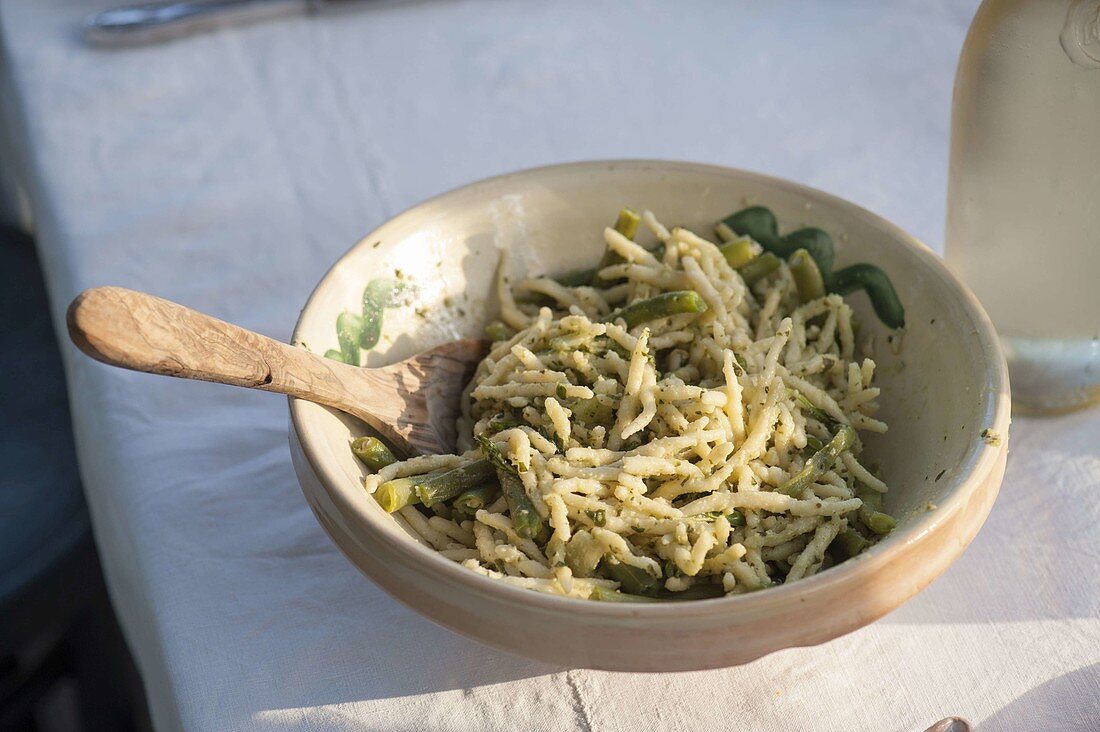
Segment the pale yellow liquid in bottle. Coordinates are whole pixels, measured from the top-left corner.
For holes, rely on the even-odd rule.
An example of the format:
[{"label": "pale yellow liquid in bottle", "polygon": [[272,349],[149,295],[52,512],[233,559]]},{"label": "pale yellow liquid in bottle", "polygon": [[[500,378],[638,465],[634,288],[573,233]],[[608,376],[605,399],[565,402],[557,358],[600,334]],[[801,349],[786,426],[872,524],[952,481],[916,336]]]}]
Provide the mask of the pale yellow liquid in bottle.
[{"label": "pale yellow liquid in bottle", "polygon": [[[980,299],[1000,333],[1009,362],[1014,403],[1028,411],[1062,411],[1100,400],[1100,0],[986,0],[975,18],[960,59],[953,109],[946,243],[946,258]],[[1074,53],[1075,61],[1059,41],[1064,34]]]}]

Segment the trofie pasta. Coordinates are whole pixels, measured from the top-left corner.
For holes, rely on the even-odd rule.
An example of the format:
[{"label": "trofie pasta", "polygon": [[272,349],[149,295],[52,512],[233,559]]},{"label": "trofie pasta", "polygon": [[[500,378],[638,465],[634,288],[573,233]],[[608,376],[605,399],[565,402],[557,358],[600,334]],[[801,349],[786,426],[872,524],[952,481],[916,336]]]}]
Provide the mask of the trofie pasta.
[{"label": "trofie pasta", "polygon": [[875,418],[877,396],[869,339],[857,347],[858,326],[841,294],[830,293],[831,240],[824,268],[812,247],[781,256],[737,228],[738,213],[718,227],[719,244],[682,228],[667,229],[648,211],[639,216],[626,209],[602,235],[607,249],[597,269],[556,277],[514,278],[505,252],[499,270],[500,321],[488,328],[495,341],[464,395],[458,455],[424,456],[397,463],[374,437],[357,440],[353,448],[374,472],[364,486],[407,530],[444,556],[490,578],[543,592],[606,601],[648,601],[701,598],[748,592],[806,577],[860,552],[895,526],[880,503],[887,486],[861,458],[860,432],[885,432],[888,426]]}]

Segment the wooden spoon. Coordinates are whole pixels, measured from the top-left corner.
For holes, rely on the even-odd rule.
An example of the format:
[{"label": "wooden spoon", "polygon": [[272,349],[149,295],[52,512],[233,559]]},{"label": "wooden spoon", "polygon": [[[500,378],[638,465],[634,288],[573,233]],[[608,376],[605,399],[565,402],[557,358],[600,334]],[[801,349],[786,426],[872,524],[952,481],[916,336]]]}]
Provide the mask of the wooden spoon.
[{"label": "wooden spoon", "polygon": [[455,423],[459,410],[459,396],[486,350],[485,340],[467,339],[447,343],[392,365],[371,370],[324,358],[154,296],[118,287],[99,287],[83,291],[68,308],[67,321],[71,339],[84,353],[104,363],[138,371],[227,384],[286,394],[340,410],[363,420],[399,451],[409,454],[450,452],[455,446]]}]

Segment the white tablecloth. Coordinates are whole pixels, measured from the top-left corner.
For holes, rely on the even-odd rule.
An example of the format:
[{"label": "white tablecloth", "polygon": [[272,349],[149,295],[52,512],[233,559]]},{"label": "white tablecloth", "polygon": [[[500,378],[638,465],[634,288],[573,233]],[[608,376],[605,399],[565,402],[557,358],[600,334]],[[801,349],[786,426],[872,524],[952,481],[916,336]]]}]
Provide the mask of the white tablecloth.
[{"label": "white tablecloth", "polygon": [[[155,47],[116,51],[90,50],[79,43],[77,23],[104,3],[69,0],[0,0],[5,103],[17,123],[12,148],[34,212],[57,323],[79,289],[109,283],[152,291],[276,337],[287,338],[301,302],[331,262],[366,230],[425,197],[478,178],[526,166],[583,158],[665,157],[727,164],[789,177],[853,199],[939,247],[943,223],[950,96],[955,62],[976,0],[890,2],[669,3],[430,1],[366,4],[340,12],[227,30]],[[284,400],[264,394],[125,372],[95,364],[68,346],[65,353],[83,476],[113,599],[143,674],[156,724],[163,729],[611,730],[824,729],[917,730],[948,714],[964,715],[987,730],[1084,729],[1100,726],[1100,411],[1047,420],[1016,419],[1007,479],[986,528],[958,563],[919,597],[872,626],[820,647],[785,651],[740,668],[690,674],[631,675],[549,667],[489,650],[424,621],[384,595],[339,555],[305,506],[289,464]]]}]

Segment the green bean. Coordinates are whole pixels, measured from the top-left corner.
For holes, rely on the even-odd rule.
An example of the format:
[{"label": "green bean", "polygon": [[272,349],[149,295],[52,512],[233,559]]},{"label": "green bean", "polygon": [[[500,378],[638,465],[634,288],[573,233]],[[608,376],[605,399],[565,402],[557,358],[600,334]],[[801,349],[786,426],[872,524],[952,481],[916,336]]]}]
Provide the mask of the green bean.
[{"label": "green bean", "polygon": [[631,329],[642,323],[683,313],[700,313],[707,310],[707,303],[693,290],[668,292],[646,299],[635,302],[613,313],[605,321],[612,322],[621,318],[626,324],[627,329]]},{"label": "green bean", "polygon": [[831,237],[821,229],[815,228],[804,228],[789,233],[781,238],[776,246],[770,249],[780,257],[788,257],[799,249],[805,249],[817,265],[823,277],[827,278],[832,269],[834,258],[834,246]]},{"label": "green bean", "polygon": [[862,552],[872,544],[857,531],[851,528],[847,528],[836,537],[830,546],[831,549],[835,547],[835,550],[844,558],[851,558]]},{"label": "green bean", "polygon": [[[640,219],[636,212],[628,208],[622,208],[619,213],[614,229],[625,237],[632,240],[636,234]],[[599,271],[606,267],[621,263],[625,261],[622,256],[611,247],[607,247],[596,269],[596,273],[590,283],[598,285],[610,285],[611,281],[605,280],[598,275]]]},{"label": "green bean", "polygon": [[498,468],[497,473],[501,486],[502,492],[507,502],[514,529],[520,537],[530,539],[538,539],[544,534],[546,527],[541,517],[527,494],[522,482],[517,474]]},{"label": "green bean", "polygon": [[799,451],[799,453],[804,460],[809,460],[816,452],[820,450],[823,445],[818,439],[816,445],[812,445],[808,442],[806,447]]},{"label": "green bean", "polygon": [[420,502],[415,490],[418,485],[445,473],[441,472],[416,476],[399,478],[384,482],[375,491],[374,498],[387,513],[392,513],[406,506]]},{"label": "green bean", "polygon": [[354,439],[351,444],[351,449],[357,458],[373,471],[377,471],[396,462],[397,459],[385,444],[377,438],[372,436],[365,436]]},{"label": "green bean", "polygon": [[757,255],[751,239],[747,237],[743,237],[720,245],[719,248],[730,267],[736,269],[743,267],[753,260]]},{"label": "green bean", "polygon": [[494,468],[485,459],[468,463],[452,470],[394,479],[381,484],[373,495],[377,501],[386,511],[391,513],[409,505],[421,503],[428,505],[453,498],[467,489],[480,485],[492,477]]},{"label": "green bean", "polygon": [[798,249],[806,249],[817,264],[824,278],[831,272],[834,258],[834,248],[832,240],[826,232],[817,228],[804,228],[780,237],[778,233],[778,223],[773,213],[765,207],[755,206],[741,210],[724,219],[722,223],[729,229],[739,235],[751,237],[767,250],[781,257],[787,258]]},{"label": "green bean", "polygon": [[896,526],[896,519],[888,514],[882,511],[882,498],[881,494],[870,489],[857,492],[857,496],[864,502],[859,511],[859,518],[869,530],[878,535],[884,535],[890,533]]},{"label": "green bean", "polygon": [[736,509],[726,516],[731,527],[740,527],[746,525],[746,520],[744,514],[739,510]]},{"label": "green bean", "polygon": [[867,527],[876,534],[883,535],[890,533],[896,527],[897,523],[895,518],[888,514],[880,511],[875,511],[869,513],[862,519]]},{"label": "green bean", "polygon": [[842,453],[848,450],[855,444],[857,437],[854,429],[848,425],[843,425],[826,446],[813,455],[805,464],[801,470],[782,485],[777,488],[778,492],[791,496],[798,497],[829,469]]},{"label": "green bean", "polygon": [[719,224],[719,235],[724,232],[750,236],[768,251],[783,257],[789,256],[798,249],[805,249],[817,265],[826,291],[846,295],[860,289],[866,289],[876,315],[890,328],[902,328],[905,322],[904,309],[888,276],[877,266],[864,263],[856,264],[833,272],[834,246],[829,234],[817,228],[804,228],[779,237],[776,216],[766,208],[757,206],[744,209],[728,217]]},{"label": "green bean", "polygon": [[640,217],[636,212],[629,208],[622,208],[619,213],[615,224],[614,229],[628,239],[633,240],[636,234],[640,221]]},{"label": "green bean", "polygon": [[503,455],[497,446],[484,435],[475,436],[488,460],[493,465],[504,497],[508,505],[514,529],[520,537],[530,539],[539,539],[545,534],[546,526],[529,497],[515,467]]},{"label": "green bean", "polygon": [[631,594],[642,595],[652,595],[661,589],[660,579],[637,567],[620,562],[604,561],[602,565],[605,574],[610,578],[618,582],[623,591]]},{"label": "green bean", "polygon": [[806,438],[807,443],[807,447],[811,449],[815,453],[820,450],[824,447],[824,443],[820,439],[815,436],[811,435],[807,435]]},{"label": "green bean", "polygon": [[489,505],[500,494],[500,487],[498,483],[492,482],[466,490],[453,501],[453,507],[471,514]]},{"label": "green bean", "polygon": [[723,224],[736,235],[748,236],[769,250],[778,240],[778,223],[775,216],[768,208],[760,206],[754,206],[740,210],[722,220],[721,224]]},{"label": "green bean", "polygon": [[904,309],[896,292],[889,278],[881,268],[870,264],[863,263],[852,265],[833,273],[830,280],[830,290],[841,295],[846,295],[860,289],[865,289],[876,314],[883,323],[891,328],[903,328],[905,323]]},{"label": "green bean", "polygon": [[609,589],[596,585],[587,599],[604,602],[635,603],[646,603],[661,602],[660,598],[635,595]]},{"label": "green bean", "polygon": [[484,435],[476,435],[475,439],[479,444],[486,457],[496,468],[515,473],[516,469],[504,456],[497,445]]},{"label": "green bean", "polygon": [[760,280],[776,271],[781,265],[780,259],[770,252],[765,251],[745,265],[737,270],[746,284],[750,287]]},{"label": "green bean", "polygon": [[821,271],[806,249],[798,249],[791,256],[788,261],[792,277],[795,283],[801,303],[806,303],[824,297],[826,293]]},{"label": "green bean", "polygon": [[338,316],[336,325],[338,341],[343,362],[353,365],[360,365],[360,347],[359,343],[363,327],[363,317],[348,311],[344,311]]},{"label": "green bean", "polygon": [[443,473],[415,486],[416,495],[420,502],[427,506],[448,501],[458,496],[467,490],[481,485],[492,479],[495,474],[495,467],[487,460],[476,460]]}]

